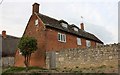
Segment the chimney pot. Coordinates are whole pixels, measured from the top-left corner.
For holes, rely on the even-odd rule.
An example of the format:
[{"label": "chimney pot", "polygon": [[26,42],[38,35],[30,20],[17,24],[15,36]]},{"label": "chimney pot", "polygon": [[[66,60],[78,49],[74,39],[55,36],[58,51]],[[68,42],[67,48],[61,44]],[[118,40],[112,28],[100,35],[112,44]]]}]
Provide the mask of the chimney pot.
[{"label": "chimney pot", "polygon": [[4,29],[2,32],[2,37],[5,38],[6,38],[6,31]]},{"label": "chimney pot", "polygon": [[33,5],[32,14],[36,13],[34,12],[39,13],[39,4],[38,3],[34,3]]},{"label": "chimney pot", "polygon": [[84,30],[84,23],[81,23],[80,25],[82,30]]}]

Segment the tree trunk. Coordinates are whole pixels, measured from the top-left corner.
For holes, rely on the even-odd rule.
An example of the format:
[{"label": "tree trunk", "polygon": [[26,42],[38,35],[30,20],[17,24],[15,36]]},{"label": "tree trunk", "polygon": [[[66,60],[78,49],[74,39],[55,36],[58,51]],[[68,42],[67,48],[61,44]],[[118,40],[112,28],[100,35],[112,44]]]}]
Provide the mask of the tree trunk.
[{"label": "tree trunk", "polygon": [[24,59],[25,57],[24,63],[26,67],[26,73],[28,70],[28,56],[26,54],[25,56]]},{"label": "tree trunk", "polygon": [[30,62],[31,54],[29,54],[28,57],[28,66],[30,66]]}]

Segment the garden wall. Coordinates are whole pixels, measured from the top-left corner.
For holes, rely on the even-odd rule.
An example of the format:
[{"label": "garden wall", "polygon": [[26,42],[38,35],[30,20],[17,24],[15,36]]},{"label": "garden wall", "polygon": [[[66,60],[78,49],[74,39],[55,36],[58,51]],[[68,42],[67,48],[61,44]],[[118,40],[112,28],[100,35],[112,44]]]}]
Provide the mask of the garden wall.
[{"label": "garden wall", "polygon": [[58,68],[62,69],[69,68],[77,68],[75,67],[84,68],[95,67],[106,66],[113,67],[117,69],[118,67],[118,52],[119,52],[118,48],[120,45],[120,44],[108,44],[110,45],[106,45],[98,46],[94,48],[90,47],[92,48],[86,48],[82,49],[80,48],[68,49],[62,50],[58,52],[47,52],[46,55],[46,62],[47,68]]}]

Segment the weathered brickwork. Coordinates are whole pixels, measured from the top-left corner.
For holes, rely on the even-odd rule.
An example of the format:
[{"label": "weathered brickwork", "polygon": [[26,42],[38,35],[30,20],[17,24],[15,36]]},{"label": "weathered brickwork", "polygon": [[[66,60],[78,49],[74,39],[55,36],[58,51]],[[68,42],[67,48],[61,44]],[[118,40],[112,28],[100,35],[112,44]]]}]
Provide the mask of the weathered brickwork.
[{"label": "weathered brickwork", "polygon": [[[62,68],[60,69],[69,68],[73,68],[77,67],[82,68],[95,67],[104,66],[102,65],[107,66],[111,66],[117,68],[118,66],[118,48],[119,44],[109,44],[111,45],[107,45],[99,46],[94,48],[90,47],[92,48],[86,48],[82,49],[78,48],[70,49],[62,50],[58,52],[54,52],[56,53],[55,57],[56,55],[56,68]],[[49,54],[51,53],[47,52],[46,62],[48,69],[49,67],[49,65],[48,65],[51,60],[49,60]]]},{"label": "weathered brickwork", "polygon": [[[45,29],[43,24],[41,20],[37,21],[39,22],[39,25],[35,26],[35,23],[34,23],[37,18],[38,20],[38,17],[34,14],[33,14],[30,19],[28,23],[28,27],[27,25],[26,29],[24,33],[24,36],[28,36],[33,37],[36,39],[37,39],[37,41],[38,49],[33,53],[31,57],[30,66],[46,67],[45,66],[45,37],[46,33],[44,29]],[[24,58],[19,52],[18,50],[16,53],[15,62],[15,66],[19,66],[17,67],[22,66],[22,67],[25,66],[24,63]]]}]

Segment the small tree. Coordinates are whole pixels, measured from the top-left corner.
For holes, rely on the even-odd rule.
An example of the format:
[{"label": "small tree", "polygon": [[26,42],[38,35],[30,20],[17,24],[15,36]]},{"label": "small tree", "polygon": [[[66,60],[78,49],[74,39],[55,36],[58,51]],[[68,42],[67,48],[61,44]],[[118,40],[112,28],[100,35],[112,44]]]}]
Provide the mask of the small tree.
[{"label": "small tree", "polygon": [[20,51],[24,57],[25,61],[24,59],[24,63],[26,67],[26,71],[27,71],[30,64],[30,62],[31,54],[35,52],[37,49],[37,40],[35,38],[31,37],[29,37],[23,36],[20,41],[18,45],[18,47],[20,50]]}]

